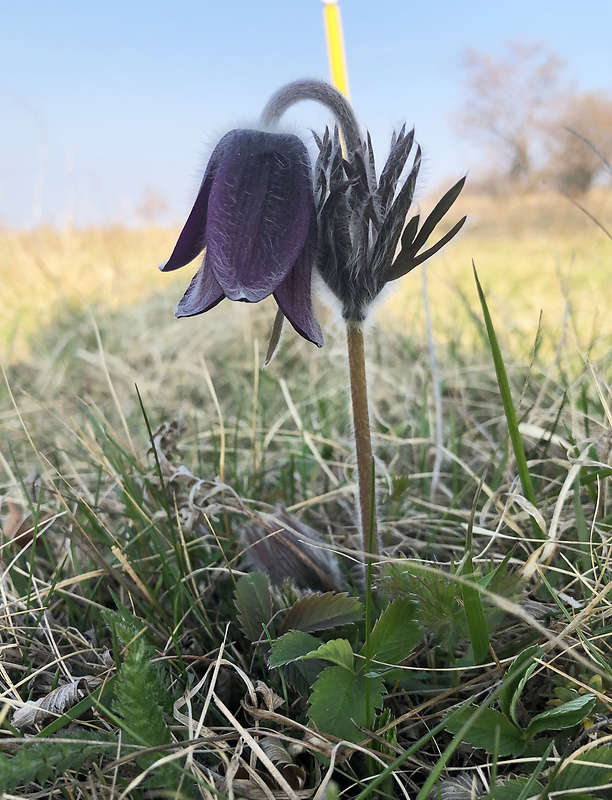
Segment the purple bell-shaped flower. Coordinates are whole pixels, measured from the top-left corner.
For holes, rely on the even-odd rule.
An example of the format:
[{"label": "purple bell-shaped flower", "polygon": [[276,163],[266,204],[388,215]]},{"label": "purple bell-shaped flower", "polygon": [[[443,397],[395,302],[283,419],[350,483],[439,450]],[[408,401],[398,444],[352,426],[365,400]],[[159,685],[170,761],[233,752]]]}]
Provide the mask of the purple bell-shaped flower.
[{"label": "purple bell-shaped flower", "polygon": [[310,161],[306,147],[299,137],[290,134],[253,130],[231,130],[223,137],[211,155],[195,203],[170,257],[161,267],[162,271],[171,271],[183,267],[204,250],[204,260],[176,310],[177,317],[192,316],[208,311],[226,297],[231,300],[256,303],[273,294],[281,311],[300,335],[319,346],[323,344],[322,334],[312,306],[311,279],[317,248],[317,224]]}]

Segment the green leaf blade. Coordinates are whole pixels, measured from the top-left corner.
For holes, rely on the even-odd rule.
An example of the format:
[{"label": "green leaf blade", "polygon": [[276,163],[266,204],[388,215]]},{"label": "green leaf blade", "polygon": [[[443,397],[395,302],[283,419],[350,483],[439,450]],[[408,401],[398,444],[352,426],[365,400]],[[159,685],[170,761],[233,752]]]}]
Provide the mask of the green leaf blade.
[{"label": "green leaf blade", "polygon": [[322,672],[315,684],[310,698],[309,717],[322,732],[328,733],[350,742],[357,742],[364,738],[364,734],[355,725],[366,727],[369,719],[373,719],[375,710],[382,708],[382,696],[384,685],[381,678],[367,678],[362,675],[356,675],[351,671],[341,666],[332,666]]},{"label": "green leaf blade", "polygon": [[299,631],[291,631],[272,643],[270,655],[268,661],[270,667],[277,668],[296,661],[314,651],[322,645],[321,641],[312,635]]},{"label": "green leaf blade", "polygon": [[[493,709],[485,708],[463,736],[463,741],[475,747],[484,749],[491,754],[495,745],[496,735],[496,728],[499,728],[499,742],[497,752],[499,756],[512,755],[518,757],[525,747],[525,740],[520,730],[514,725],[501,713]],[[451,733],[457,734],[468,721],[478,707],[472,705],[464,708],[448,723],[447,728]]]},{"label": "green leaf blade", "polygon": [[526,731],[527,738],[532,738],[543,731],[560,730],[573,727],[581,722],[592,710],[595,705],[596,699],[595,695],[588,694],[576,698],[561,705],[543,712],[532,719]]},{"label": "green leaf blade", "polygon": [[[462,584],[460,588],[463,602],[464,612],[472,645],[474,664],[481,664],[489,655],[489,638],[487,622],[479,590],[473,586]],[[468,572],[473,571],[471,555],[467,558],[466,567]]]},{"label": "green leaf blade", "polygon": [[[538,645],[533,645],[520,653],[514,660],[508,669],[498,696],[498,701],[502,711],[508,719],[515,719],[517,702],[526,680],[538,665],[533,660],[534,655],[541,649]],[[525,666],[526,662],[532,662],[527,666]]]},{"label": "green leaf blade", "polygon": [[525,790],[528,786],[529,797],[539,796],[543,789],[543,785],[535,780],[530,783],[530,778],[522,776],[520,777],[507,780],[503,785],[495,787],[495,796],[496,800],[520,800],[525,796]]},{"label": "green leaf blade", "polygon": [[612,748],[606,745],[590,749],[587,753],[582,753],[575,761],[570,759],[561,768],[552,781],[551,790],[555,792],[576,790],[585,787],[597,787],[612,782]]},{"label": "green leaf blade", "polygon": [[[517,420],[508,378],[502,354],[483,290],[478,277],[475,266],[473,266],[477,289],[482,309],[499,388],[516,462],[517,469],[525,497],[536,508],[537,502],[531,479]],[[532,527],[537,538],[544,540],[546,536],[532,517]]]},{"label": "green leaf blade", "polygon": [[354,656],[352,648],[347,639],[334,639],[323,644],[318,648],[301,657],[303,659],[311,659],[316,658],[328,661],[352,671],[354,664]]},{"label": "green leaf blade", "polygon": [[406,660],[420,641],[422,636],[422,628],[416,620],[418,609],[415,603],[405,598],[397,598],[382,613],[374,626],[369,641],[369,653],[365,653],[366,647],[362,648],[361,654],[372,660],[394,667]]},{"label": "green leaf blade", "polygon": [[269,580],[268,576],[258,573],[252,573],[242,576],[237,583],[236,589],[235,604],[238,611],[238,620],[242,631],[247,639],[253,642],[258,641],[262,635],[263,625],[267,625],[272,616],[272,599]]},{"label": "green leaf blade", "polygon": [[283,634],[290,630],[299,630],[307,632],[318,630],[324,630],[354,622],[362,618],[363,614],[363,607],[359,600],[344,593],[316,593],[305,596],[296,601],[288,611],[283,622],[279,633]]}]

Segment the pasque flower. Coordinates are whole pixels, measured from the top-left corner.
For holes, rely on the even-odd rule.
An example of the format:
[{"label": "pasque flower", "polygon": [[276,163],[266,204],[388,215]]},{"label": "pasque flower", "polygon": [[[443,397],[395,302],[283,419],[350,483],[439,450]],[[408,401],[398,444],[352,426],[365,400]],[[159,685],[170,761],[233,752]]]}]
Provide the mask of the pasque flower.
[{"label": "pasque flower", "polygon": [[299,137],[292,134],[246,129],[231,131],[222,138],[210,157],[195,203],[170,257],[161,268],[164,272],[186,266],[204,250],[203,262],[175,311],[178,317],[191,316],[208,311],[226,297],[231,300],[256,303],[273,294],[282,313],[302,336],[320,347],[323,343],[322,335],[312,307],[311,280],[317,245],[317,226],[310,160],[306,147]]},{"label": "pasque flower", "polygon": [[[204,250],[204,261],[176,310],[179,317],[204,313],[225,298],[253,303],[273,294],[280,308],[268,353],[277,345],[283,314],[302,336],[321,347],[323,338],[312,308],[311,280],[314,267],[339,301],[346,326],[350,387],[358,476],[359,518],[363,551],[369,560],[379,552],[376,517],[373,462],[364,345],[364,323],[373,302],[388,283],[403,276],[437,252],[456,235],[465,222],[465,216],[434,244],[426,247],[431,234],[453,204],[465,183],[463,178],[448,191],[422,223],[419,214],[409,217],[421,160],[420,147],[414,147],[414,133],[403,128],[392,139],[389,156],[381,172],[377,174],[370,136],[362,135],[352,107],[336,89],[321,81],[303,80],[284,86],[270,98],[261,116],[261,129],[231,131],[220,141],[210,158],[196,201],[171,256],[162,268],[166,272],[186,265]],[[277,132],[278,122],[290,105],[303,100],[313,100],[326,106],[335,115],[337,127],[332,134],[314,135],[319,152],[313,171],[304,142],[295,135]]]}]

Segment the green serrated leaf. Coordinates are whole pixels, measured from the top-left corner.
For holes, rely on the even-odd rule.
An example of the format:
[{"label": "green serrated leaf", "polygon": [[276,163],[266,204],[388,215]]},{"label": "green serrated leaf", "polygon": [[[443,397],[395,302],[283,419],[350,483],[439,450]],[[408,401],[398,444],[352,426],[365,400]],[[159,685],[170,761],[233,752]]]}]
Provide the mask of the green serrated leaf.
[{"label": "green serrated leaf", "polygon": [[328,661],[353,671],[354,665],[354,656],[352,648],[347,639],[334,639],[323,644],[315,650],[301,657],[303,659],[310,659],[317,658]]},{"label": "green serrated leaf", "polygon": [[381,678],[367,678],[362,675],[355,675],[352,671],[340,666],[332,666],[322,672],[315,684],[310,698],[309,717],[321,731],[351,742],[360,741],[365,736],[355,725],[366,727],[369,720],[374,718],[375,709],[381,709],[383,703],[382,696],[384,685]]},{"label": "green serrated leaf", "polygon": [[284,635],[272,643],[270,655],[268,660],[270,667],[277,668],[298,660],[315,650],[322,645],[320,640],[315,637],[301,631],[293,631]]},{"label": "green serrated leaf", "polygon": [[550,730],[559,730],[572,727],[581,722],[592,710],[596,702],[596,697],[591,694],[586,694],[561,705],[543,712],[532,719],[526,731],[526,737],[532,738],[539,733]]},{"label": "green serrated leaf", "polygon": [[[492,753],[495,745],[496,737],[496,728],[499,728],[499,739],[497,752],[499,756],[509,755],[518,756],[524,749],[526,742],[520,730],[502,714],[494,709],[485,708],[464,735],[463,741]],[[447,725],[447,729],[454,734],[458,733],[477,708],[473,705],[461,709]]]},{"label": "green serrated leaf", "polygon": [[418,609],[416,604],[405,598],[398,598],[389,605],[382,613],[374,626],[369,641],[370,654],[365,652],[365,645],[361,651],[361,655],[369,656],[370,660],[387,665],[396,666],[406,660],[421,639],[422,633],[422,628],[416,620]]},{"label": "green serrated leaf", "polygon": [[238,612],[238,621],[242,631],[247,639],[252,642],[258,641],[262,635],[263,626],[268,624],[272,616],[272,598],[268,576],[258,573],[250,573],[240,578],[237,583],[235,602]]},{"label": "green serrated leaf", "polygon": [[344,593],[336,593],[328,592],[323,594],[317,593],[301,597],[288,611],[279,632],[281,634],[291,630],[311,631],[327,629],[353,622],[361,618],[363,614],[363,608],[359,600]]},{"label": "green serrated leaf", "polygon": [[[515,779],[510,779],[500,786],[495,787],[495,800],[520,800],[525,789],[531,779],[527,777],[520,777]],[[539,796],[544,788],[538,781],[533,781],[530,785],[529,792],[531,796]]]},{"label": "green serrated leaf", "polygon": [[606,746],[600,746],[591,749],[575,758],[567,759],[553,779],[550,787],[552,792],[573,790],[585,787],[597,787],[612,782],[612,747]]}]

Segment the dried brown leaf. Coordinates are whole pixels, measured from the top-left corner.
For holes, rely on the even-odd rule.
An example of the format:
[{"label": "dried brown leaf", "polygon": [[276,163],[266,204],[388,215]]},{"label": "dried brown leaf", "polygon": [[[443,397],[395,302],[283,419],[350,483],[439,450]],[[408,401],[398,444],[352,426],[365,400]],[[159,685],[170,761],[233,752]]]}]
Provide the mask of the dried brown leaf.
[{"label": "dried brown leaf", "polygon": [[280,741],[271,737],[266,737],[260,741],[261,747],[272,762],[278,769],[292,789],[297,790],[301,790],[304,786],[306,779],[306,775],[305,771],[301,766],[294,764],[290,755]]},{"label": "dried brown leaf", "polygon": [[48,513],[41,515],[38,519],[37,526],[35,525],[31,514],[27,513],[24,514],[18,505],[13,500],[7,499],[8,512],[2,519],[2,525],[5,538],[11,542],[12,548],[17,550],[29,546],[32,542],[36,528],[40,528],[44,523],[53,518],[54,514]]},{"label": "dried brown leaf", "polygon": [[32,726],[43,721],[50,716],[58,716],[66,712],[86,696],[89,691],[88,683],[83,677],[68,684],[58,687],[43,698],[33,701],[29,701],[15,712],[12,721],[12,725],[19,729]]},{"label": "dried brown leaf", "polygon": [[258,680],[256,683],[255,688],[257,694],[261,694],[265,707],[270,711],[275,711],[275,709],[280,707],[284,704],[284,700],[275,692],[262,681]]}]

